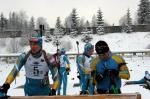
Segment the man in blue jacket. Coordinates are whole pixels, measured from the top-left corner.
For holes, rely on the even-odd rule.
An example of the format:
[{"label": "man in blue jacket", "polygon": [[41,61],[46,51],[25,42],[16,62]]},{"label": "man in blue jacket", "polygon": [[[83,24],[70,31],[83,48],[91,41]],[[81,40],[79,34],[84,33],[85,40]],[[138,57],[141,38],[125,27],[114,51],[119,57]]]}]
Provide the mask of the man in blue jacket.
[{"label": "man in blue jacket", "polygon": [[94,82],[96,85],[98,95],[99,94],[103,94],[108,93],[113,94],[117,94],[121,93],[120,86],[121,88],[121,79],[129,79],[130,75],[129,74],[128,67],[127,69],[126,63],[123,58],[119,56],[112,53],[109,48],[108,44],[104,41],[99,40],[95,45],[95,50],[98,55],[93,61],[91,65],[92,69],[92,74],[94,77],[95,78]]}]

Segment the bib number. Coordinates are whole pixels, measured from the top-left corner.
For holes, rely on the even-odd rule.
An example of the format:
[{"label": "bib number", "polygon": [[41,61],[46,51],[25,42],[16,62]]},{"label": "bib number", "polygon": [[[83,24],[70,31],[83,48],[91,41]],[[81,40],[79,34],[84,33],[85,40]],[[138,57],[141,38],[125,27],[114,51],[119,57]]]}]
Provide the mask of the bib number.
[{"label": "bib number", "polygon": [[34,66],[33,71],[34,76],[39,76],[39,71],[38,66]]}]

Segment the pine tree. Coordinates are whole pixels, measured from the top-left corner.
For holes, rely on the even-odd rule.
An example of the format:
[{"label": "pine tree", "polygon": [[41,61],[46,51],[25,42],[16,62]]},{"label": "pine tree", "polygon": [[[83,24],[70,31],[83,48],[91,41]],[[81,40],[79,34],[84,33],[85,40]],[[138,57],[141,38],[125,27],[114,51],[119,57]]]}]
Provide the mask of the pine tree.
[{"label": "pine tree", "polygon": [[90,34],[91,33],[90,24],[88,20],[87,20],[85,24],[85,26],[87,34]]},{"label": "pine tree", "polygon": [[92,27],[96,27],[97,26],[97,22],[96,17],[97,16],[93,15],[91,25]]},{"label": "pine tree", "polygon": [[149,0],[141,0],[139,5],[138,14],[138,24],[150,24],[150,4]]},{"label": "pine tree", "polygon": [[5,28],[6,30],[7,24],[7,20],[4,16],[3,13],[1,13],[0,18],[0,29],[2,32]]},{"label": "pine tree", "polygon": [[57,17],[55,28],[54,34],[56,35],[54,36],[62,37],[64,34],[63,29],[61,23],[60,17]]},{"label": "pine tree", "polygon": [[82,41],[86,43],[90,42],[93,38],[91,38],[93,37],[89,35],[92,33],[90,28],[90,24],[88,20],[87,20],[85,24],[85,28],[83,32],[82,31],[83,35],[83,36],[81,40]]},{"label": "pine tree", "polygon": [[35,21],[33,16],[32,16],[29,23],[29,28],[33,30],[35,29]]},{"label": "pine tree", "polygon": [[84,30],[85,32],[85,19],[86,18],[82,17],[79,22],[79,28],[81,32],[82,30],[81,35]]},{"label": "pine tree", "polygon": [[131,33],[132,31],[132,25],[131,27],[132,23],[132,20],[130,14],[130,10],[128,8],[127,13],[127,18],[126,31],[127,33]]},{"label": "pine tree", "polygon": [[33,16],[32,16],[29,22],[29,27],[30,37],[31,37],[33,32],[35,29],[35,21]]},{"label": "pine tree", "polygon": [[79,17],[76,15],[78,15],[75,8],[72,9],[71,18],[71,34],[72,36],[76,36],[78,33],[79,18],[78,20]]},{"label": "pine tree", "polygon": [[104,24],[102,13],[100,9],[99,9],[97,13],[97,34],[104,34],[104,26],[103,28]]}]

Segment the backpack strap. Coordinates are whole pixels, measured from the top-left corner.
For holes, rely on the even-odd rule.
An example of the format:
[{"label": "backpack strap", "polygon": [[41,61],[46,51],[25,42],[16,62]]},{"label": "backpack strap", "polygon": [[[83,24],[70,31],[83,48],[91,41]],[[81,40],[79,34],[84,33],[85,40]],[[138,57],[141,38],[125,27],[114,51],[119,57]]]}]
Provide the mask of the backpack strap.
[{"label": "backpack strap", "polygon": [[24,64],[25,64],[28,58],[31,53],[31,49],[30,52],[29,50],[25,56],[24,60]]},{"label": "backpack strap", "polygon": [[83,53],[83,57],[82,60],[84,66],[85,60],[85,55]]},{"label": "backpack strap", "polygon": [[[44,55],[44,58],[48,66],[50,64],[48,60],[48,58],[46,54],[45,50],[42,50],[42,54]],[[30,54],[31,54],[31,49],[30,52],[29,50],[25,56],[24,60],[24,64],[25,64]]]},{"label": "backpack strap", "polygon": [[42,50],[42,54],[44,55],[44,58],[48,66],[50,65],[47,55],[45,50]]}]

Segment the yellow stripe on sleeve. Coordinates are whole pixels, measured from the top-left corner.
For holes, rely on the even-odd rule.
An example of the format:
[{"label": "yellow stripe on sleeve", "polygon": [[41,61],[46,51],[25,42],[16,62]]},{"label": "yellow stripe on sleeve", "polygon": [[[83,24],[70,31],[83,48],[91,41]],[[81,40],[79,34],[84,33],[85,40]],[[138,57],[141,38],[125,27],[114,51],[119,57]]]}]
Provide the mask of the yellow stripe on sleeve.
[{"label": "yellow stripe on sleeve", "polygon": [[12,84],[11,83],[13,82],[14,78],[12,75],[8,75],[7,80],[6,78],[6,83]]}]

